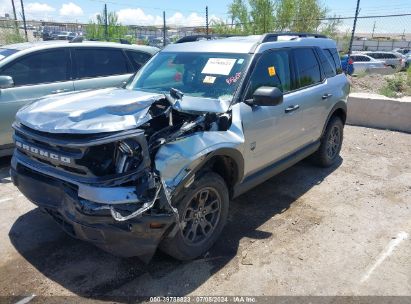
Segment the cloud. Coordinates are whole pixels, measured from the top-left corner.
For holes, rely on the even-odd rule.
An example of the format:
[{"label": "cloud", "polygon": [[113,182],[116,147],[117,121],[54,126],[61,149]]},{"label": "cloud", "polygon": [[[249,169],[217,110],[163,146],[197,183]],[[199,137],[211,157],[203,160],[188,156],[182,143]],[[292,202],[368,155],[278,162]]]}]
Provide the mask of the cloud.
[{"label": "cloud", "polygon": [[55,8],[45,3],[34,2],[30,2],[25,5],[25,11],[30,14],[41,14],[55,11]]},{"label": "cloud", "polygon": [[82,16],[84,13],[82,8],[72,2],[68,3],[63,4],[59,11],[60,15],[63,16],[67,16],[71,17],[76,16]]},{"label": "cloud", "polygon": [[201,16],[200,16],[196,13],[192,13],[186,17],[182,13],[178,12],[176,12],[176,13],[167,19],[167,24],[171,25],[184,26],[198,26],[205,25],[205,18]]},{"label": "cloud", "polygon": [[[122,9],[118,11],[117,10],[118,20],[121,24],[128,25],[163,25],[163,20],[162,16],[156,15],[146,14],[141,8],[133,9],[131,8]],[[174,26],[201,26],[205,25],[205,17],[201,16],[196,13],[192,13],[186,16],[179,12],[177,12],[172,15],[166,19],[167,25]],[[221,20],[213,15],[210,18],[210,20]]]},{"label": "cloud", "polygon": [[117,10],[118,21],[123,24],[128,25],[158,25],[162,24],[162,18],[159,16],[155,16],[148,14],[145,13],[142,9],[138,8],[136,9],[128,8],[126,9],[122,9],[118,11]]}]

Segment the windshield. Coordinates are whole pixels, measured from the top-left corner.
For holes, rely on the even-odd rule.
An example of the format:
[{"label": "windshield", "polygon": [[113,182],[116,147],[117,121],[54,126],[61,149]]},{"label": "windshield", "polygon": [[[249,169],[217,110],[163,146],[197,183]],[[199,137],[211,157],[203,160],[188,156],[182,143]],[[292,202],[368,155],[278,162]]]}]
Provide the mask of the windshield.
[{"label": "windshield", "polygon": [[0,48],[0,61],[5,58],[17,52],[19,51],[15,49],[8,49]]},{"label": "windshield", "polygon": [[216,53],[162,52],[158,54],[141,69],[133,80],[127,87],[128,89],[145,91],[159,93],[168,93],[172,87],[189,96],[211,98],[221,98],[225,99],[232,98],[235,91],[247,65],[250,55],[246,54],[238,54]]}]

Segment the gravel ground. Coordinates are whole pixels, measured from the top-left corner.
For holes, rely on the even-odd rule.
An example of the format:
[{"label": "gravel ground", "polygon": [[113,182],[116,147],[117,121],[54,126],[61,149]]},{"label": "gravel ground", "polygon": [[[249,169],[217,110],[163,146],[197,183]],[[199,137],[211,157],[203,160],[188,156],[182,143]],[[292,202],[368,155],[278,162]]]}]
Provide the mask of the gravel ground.
[{"label": "gravel ground", "polygon": [[325,170],[314,167],[307,161],[303,161],[231,202],[229,221],[217,243],[203,258],[188,262],[178,262],[159,252],[148,266],[135,259],[120,259],[105,253],[88,244],[66,236],[53,221],[43,214],[23,197],[11,183],[8,174],[7,160],[3,159],[0,171],[0,210],[2,217],[0,224],[0,295],[7,296],[43,295],[48,296],[78,296],[99,301],[107,296],[204,295],[406,295],[411,296],[411,134],[347,126],[341,161],[337,166]]},{"label": "gravel ground", "polygon": [[351,87],[351,92],[359,92],[370,93],[379,94],[379,93],[381,89],[386,83],[385,77],[387,77],[386,75],[374,74],[370,74],[363,76],[364,75],[358,76],[350,76],[349,78],[351,81],[352,86]]}]

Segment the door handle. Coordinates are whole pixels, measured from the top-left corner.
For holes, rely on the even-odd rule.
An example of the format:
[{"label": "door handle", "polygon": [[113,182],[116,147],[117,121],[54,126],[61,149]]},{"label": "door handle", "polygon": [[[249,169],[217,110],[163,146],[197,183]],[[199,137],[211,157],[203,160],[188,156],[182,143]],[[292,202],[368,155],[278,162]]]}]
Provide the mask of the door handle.
[{"label": "door handle", "polygon": [[289,113],[294,111],[298,109],[299,109],[299,105],[294,105],[292,106],[291,106],[285,109],[285,113]]},{"label": "door handle", "polygon": [[333,96],[331,95],[333,94],[327,93],[323,95],[322,98],[324,100],[329,98]]},{"label": "door handle", "polygon": [[52,91],[51,94],[57,94],[69,91],[68,89],[59,89]]}]

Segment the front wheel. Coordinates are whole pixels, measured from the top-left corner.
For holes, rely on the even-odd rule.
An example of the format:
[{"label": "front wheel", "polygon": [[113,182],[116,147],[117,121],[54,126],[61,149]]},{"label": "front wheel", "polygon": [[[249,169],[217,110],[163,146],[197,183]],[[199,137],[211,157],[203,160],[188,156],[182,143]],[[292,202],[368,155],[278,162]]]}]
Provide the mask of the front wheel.
[{"label": "front wheel", "polygon": [[337,160],[342,146],[343,138],[343,132],[344,126],[342,120],[338,117],[334,116],[336,117],[332,117],[327,126],[319,148],[313,157],[317,164],[323,167],[328,167],[334,164]]},{"label": "front wheel", "polygon": [[202,172],[184,192],[177,200],[176,204],[179,214],[180,224],[180,228],[174,237],[165,239],[160,245],[161,250],[179,260],[186,260],[193,259],[204,253],[214,244],[221,232],[227,220],[229,203],[229,198],[227,186],[221,176],[213,172]]}]

